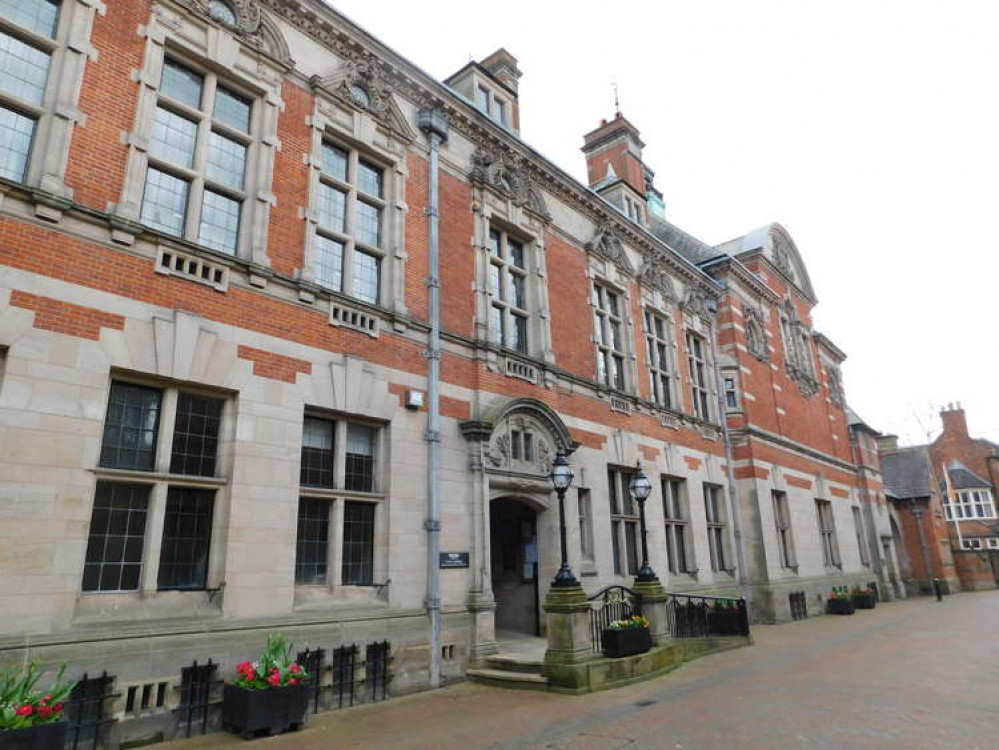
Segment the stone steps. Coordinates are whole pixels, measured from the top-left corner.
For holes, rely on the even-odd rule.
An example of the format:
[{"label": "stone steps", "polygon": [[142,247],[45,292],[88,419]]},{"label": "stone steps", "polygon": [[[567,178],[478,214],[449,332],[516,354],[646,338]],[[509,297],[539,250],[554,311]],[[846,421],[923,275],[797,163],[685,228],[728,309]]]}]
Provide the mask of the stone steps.
[{"label": "stone steps", "polygon": [[500,654],[487,657],[486,662],[488,669],[529,674],[536,674],[540,675],[542,670],[542,663],[539,657],[531,655],[509,654]]},{"label": "stone steps", "polygon": [[516,689],[546,690],[548,686],[548,679],[539,673],[535,673],[489,668],[471,668],[466,671],[467,678],[471,681],[492,686]]}]

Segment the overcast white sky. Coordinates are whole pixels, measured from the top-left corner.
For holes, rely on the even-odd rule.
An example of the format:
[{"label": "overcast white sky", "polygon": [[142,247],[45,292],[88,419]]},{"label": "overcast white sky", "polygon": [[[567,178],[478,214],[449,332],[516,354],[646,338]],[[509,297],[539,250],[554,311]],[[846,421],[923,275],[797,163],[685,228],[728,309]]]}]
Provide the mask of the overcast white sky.
[{"label": "overcast white sky", "polygon": [[439,80],[503,45],[520,60],[522,137],[558,165],[585,182],[582,135],[613,114],[612,80],[618,83],[622,112],[640,129],[672,222],[713,245],[775,220],[787,227],[803,256],[820,301],[815,326],[847,352],[844,380],[851,405],[876,429],[899,434],[903,443],[921,442],[939,430],[938,406],[961,400],[973,435],[999,441],[999,411],[991,383],[999,374],[996,298],[999,250],[994,224],[999,197],[999,103],[995,74],[999,67],[999,3],[987,1],[724,0],[572,3],[511,0],[479,13],[475,4],[450,0],[407,3],[372,0],[333,0],[331,4]]}]

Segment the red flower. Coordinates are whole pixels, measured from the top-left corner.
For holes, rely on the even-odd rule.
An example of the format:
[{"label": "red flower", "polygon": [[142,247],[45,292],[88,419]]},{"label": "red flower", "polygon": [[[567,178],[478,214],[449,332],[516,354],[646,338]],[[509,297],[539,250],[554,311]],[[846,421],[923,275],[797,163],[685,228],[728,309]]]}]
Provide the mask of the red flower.
[{"label": "red flower", "polygon": [[251,682],[257,679],[257,673],[252,667],[242,674],[245,680]]},{"label": "red flower", "polygon": [[244,661],[236,666],[235,670],[242,673],[250,671],[253,669],[251,663],[247,661]]},{"label": "red flower", "polygon": [[292,663],[290,667],[290,671],[294,674],[298,674],[302,672],[302,668],[296,663]]},{"label": "red flower", "polygon": [[25,704],[18,707],[16,711],[16,716],[29,716],[33,714],[34,710],[33,706],[29,704]]},{"label": "red flower", "polygon": [[44,718],[49,717],[53,712],[53,707],[43,705],[38,711],[39,715]]},{"label": "red flower", "polygon": [[53,696],[51,694],[43,697],[40,701],[40,705],[45,706],[52,700]]},{"label": "red flower", "polygon": [[272,687],[276,687],[280,685],[281,679],[280,673],[275,671],[269,677],[267,681]]},{"label": "red flower", "polygon": [[56,713],[61,712],[63,709],[63,703],[61,702],[56,702],[52,707],[53,711]]},{"label": "red flower", "polygon": [[299,680],[294,678],[290,678],[288,681],[289,686],[290,685],[297,685],[299,681]]}]

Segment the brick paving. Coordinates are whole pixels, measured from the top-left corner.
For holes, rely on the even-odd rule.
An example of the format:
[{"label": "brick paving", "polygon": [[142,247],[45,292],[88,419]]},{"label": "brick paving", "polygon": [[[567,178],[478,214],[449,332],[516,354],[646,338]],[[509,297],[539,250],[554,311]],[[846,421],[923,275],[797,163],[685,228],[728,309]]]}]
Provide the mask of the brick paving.
[{"label": "brick paving", "polygon": [[[999,590],[950,596],[941,605],[928,597],[893,603],[847,617],[828,616],[790,624],[754,628],[755,646],[699,659],[664,677],[638,685],[588,696],[566,696],[462,684],[359,708],[318,714],[302,732],[253,741],[271,750],[469,748],[574,750],[752,748],[963,748],[999,748]],[[242,746],[243,740],[218,734],[169,744],[169,750]]]}]

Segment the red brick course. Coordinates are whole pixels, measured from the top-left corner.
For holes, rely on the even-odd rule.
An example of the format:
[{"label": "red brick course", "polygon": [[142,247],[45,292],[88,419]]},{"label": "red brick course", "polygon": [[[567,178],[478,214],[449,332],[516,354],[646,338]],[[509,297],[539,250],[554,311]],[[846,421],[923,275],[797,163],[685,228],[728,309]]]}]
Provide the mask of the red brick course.
[{"label": "red brick course", "polygon": [[63,302],[59,300],[32,294],[18,290],[13,290],[10,297],[10,305],[35,311],[34,328],[48,330],[87,339],[99,340],[101,328],[124,329],[125,317],[92,308]]},{"label": "red brick course", "polygon": [[298,373],[311,374],[312,366],[310,362],[295,358],[277,354],[248,346],[240,345],[237,350],[237,356],[242,359],[253,361],[253,373],[258,376],[290,383],[294,383]]}]

